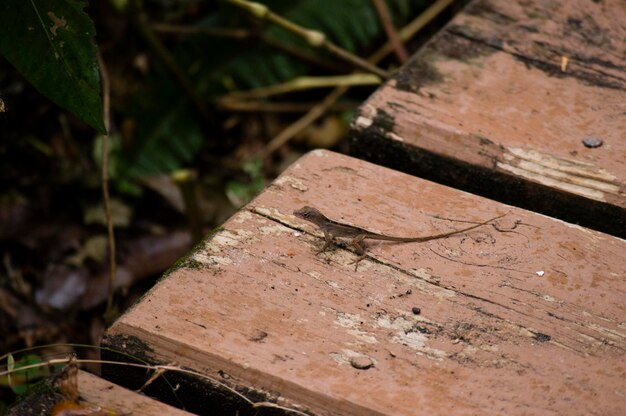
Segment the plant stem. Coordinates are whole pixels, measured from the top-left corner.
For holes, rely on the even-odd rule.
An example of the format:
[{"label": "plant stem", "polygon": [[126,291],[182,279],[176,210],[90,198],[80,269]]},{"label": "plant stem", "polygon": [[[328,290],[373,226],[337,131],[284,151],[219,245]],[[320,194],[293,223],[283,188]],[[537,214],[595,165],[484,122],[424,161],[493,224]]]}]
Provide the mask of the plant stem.
[{"label": "plant stem", "polygon": [[[415,19],[407,25],[398,31],[399,38],[405,42],[413,37],[414,35],[428,24],[442,12],[446,8],[456,0],[438,0],[428,8]],[[369,58],[374,62],[377,62],[383,59],[387,55],[393,51],[393,47],[389,41]]]},{"label": "plant stem", "polygon": [[116,250],[114,229],[110,207],[110,197],[108,183],[108,160],[109,144],[110,122],[110,84],[107,70],[101,55],[98,53],[98,58],[100,71],[102,88],[103,116],[106,133],[102,138],[101,161],[101,177],[103,204],[107,228],[107,232],[109,251],[109,279],[107,300],[107,304],[104,316],[106,322],[110,322],[113,317],[113,301],[115,288],[116,272]]},{"label": "plant stem", "polygon": [[237,91],[222,97],[224,101],[267,97],[275,95],[290,93],[296,91],[318,88],[324,88],[338,86],[347,86],[380,85],[381,79],[377,76],[372,74],[354,73],[348,75],[326,76],[305,76],[295,78],[287,82],[254,89],[247,91]]},{"label": "plant stem", "polygon": [[375,74],[384,79],[389,78],[390,74],[386,71],[361,58],[350,52],[327,40],[325,35],[321,32],[313,30],[307,29],[274,13],[265,5],[245,0],[227,0],[232,4],[246,10],[260,20],[267,20],[276,25],[301,37],[314,48],[323,48],[332,54],[350,63],[354,66],[361,69]]},{"label": "plant stem", "polygon": [[400,63],[404,63],[408,58],[408,52],[399,38],[398,34],[394,26],[388,9],[384,1],[385,0],[372,0],[384,29],[398,59]]},{"label": "plant stem", "polygon": [[[345,86],[339,86],[329,93],[322,102],[314,107],[308,112],[289,126],[270,141],[262,153],[262,157],[267,157],[320,117],[349,89]],[[405,41],[409,39],[417,32],[429,23],[448,6],[455,0],[438,0],[399,32],[400,38]],[[369,62],[377,63],[390,53],[394,49],[390,42],[388,42],[368,58]]]}]

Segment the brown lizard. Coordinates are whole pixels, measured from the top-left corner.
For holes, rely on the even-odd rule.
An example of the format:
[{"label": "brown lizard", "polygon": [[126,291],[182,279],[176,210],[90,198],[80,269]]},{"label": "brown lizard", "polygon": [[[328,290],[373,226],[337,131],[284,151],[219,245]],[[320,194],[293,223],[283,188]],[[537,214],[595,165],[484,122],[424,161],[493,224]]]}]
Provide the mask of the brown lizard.
[{"label": "brown lizard", "polygon": [[314,207],[305,206],[295,211],[294,215],[318,226],[324,235],[325,242],[319,253],[325,251],[333,242],[334,237],[350,238],[350,245],[354,247],[359,257],[357,263],[365,256],[365,248],[362,240],[369,239],[399,242],[423,242],[431,240],[444,238],[471,230],[487,224],[506,215],[507,214],[500,215],[466,228],[445,233],[428,236],[418,237],[403,237],[391,236],[372,232],[359,227],[345,224],[329,219]]}]

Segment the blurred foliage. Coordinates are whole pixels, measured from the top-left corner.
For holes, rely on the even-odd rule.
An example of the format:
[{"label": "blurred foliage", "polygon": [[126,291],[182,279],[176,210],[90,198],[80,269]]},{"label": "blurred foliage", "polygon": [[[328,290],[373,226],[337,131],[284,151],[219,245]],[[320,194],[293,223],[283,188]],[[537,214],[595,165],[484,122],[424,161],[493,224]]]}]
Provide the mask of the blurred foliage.
[{"label": "blurred foliage", "polygon": [[248,176],[249,180],[245,182],[232,180],[227,183],[226,188],[226,195],[234,206],[243,206],[264,189],[266,182],[263,173],[262,165],[260,159],[253,159],[243,163],[242,169]]},{"label": "blurred foliage", "polygon": [[[217,8],[208,10],[187,26],[200,31],[196,34],[176,36],[170,49],[178,64],[189,78],[201,98],[210,102],[229,91],[250,89],[285,82],[297,76],[309,74],[348,73],[353,69],[320,50],[315,50],[298,37],[284,29],[254,20],[243,11],[221,1]],[[202,126],[206,121],[198,118],[178,87],[160,65],[156,62],[141,88],[137,89],[131,106],[127,109],[126,116],[132,119],[133,132],[128,151],[124,153],[121,165],[130,177],[171,171],[189,163],[203,146],[218,150],[232,145],[221,135],[221,126]],[[264,3],[273,10],[290,20],[308,28],[322,31],[330,40],[347,49],[362,55],[384,42],[383,30],[370,0],[301,0],[297,1],[271,0]],[[431,2],[420,0],[388,0],[388,5],[396,26],[400,27]],[[180,25],[180,13],[176,13],[179,3],[152,13],[164,16],[161,22]],[[219,37],[206,34],[220,31],[240,35],[243,39],[225,36]]]},{"label": "blurred foliage", "polygon": [[45,366],[31,368],[21,371],[19,370],[20,368],[38,364],[43,362],[42,358],[36,355],[29,354],[15,361],[12,354],[7,354],[7,370],[11,371],[11,374],[0,376],[0,386],[10,387],[14,393],[18,395],[23,394],[36,382],[41,379],[50,375],[50,369]]},{"label": "blurred foliage", "polygon": [[[190,165],[202,150],[217,157],[233,151],[240,142],[225,132],[223,112],[211,121],[197,108],[199,103],[214,112],[216,100],[228,92],[251,89],[284,82],[303,75],[321,75],[349,73],[353,68],[320,50],[315,50],[299,37],[284,29],[256,19],[226,1],[119,0],[93,4],[84,10],[86,2],[79,0],[22,1],[5,0],[0,7],[0,51],[36,88],[53,101],[70,110],[99,131],[103,131],[100,100],[100,82],[97,67],[94,24],[86,12],[94,19],[100,33],[97,37],[110,73],[114,122],[109,172],[122,190],[137,196],[139,192],[128,179],[171,172]],[[302,26],[323,32],[329,40],[362,57],[384,42],[385,36],[372,2],[368,0],[266,0],[265,4],[273,11]],[[396,26],[400,27],[431,2],[426,0],[386,0]],[[93,154],[98,162],[100,140],[95,140]],[[180,88],[185,81],[191,88]],[[164,53],[172,58],[168,65]]]},{"label": "blurred foliage", "polygon": [[95,30],[93,22],[83,10],[86,5],[84,1],[50,0],[3,0],[0,4],[0,53],[18,69],[22,75],[44,95],[59,105],[73,112],[99,132],[104,133],[97,56],[97,49],[93,41]]}]

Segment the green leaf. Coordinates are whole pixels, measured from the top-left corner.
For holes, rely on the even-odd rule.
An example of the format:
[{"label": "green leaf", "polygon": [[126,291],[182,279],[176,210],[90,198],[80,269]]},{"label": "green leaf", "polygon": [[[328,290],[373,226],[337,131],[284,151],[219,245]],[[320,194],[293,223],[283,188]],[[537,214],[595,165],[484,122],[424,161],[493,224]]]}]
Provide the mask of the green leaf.
[{"label": "green leaf", "polygon": [[0,386],[5,387],[5,386],[10,387],[15,394],[23,394],[33,382],[41,378],[49,375],[49,370],[47,366],[38,366],[24,370],[19,370],[23,367],[38,364],[43,362],[41,357],[34,355],[29,355],[17,361],[14,360],[13,356],[9,353],[7,360],[7,367],[9,371],[9,374],[4,376],[0,376]]},{"label": "green leaf", "polygon": [[102,112],[101,96],[97,57],[97,46],[91,41],[95,34],[94,24],[83,10],[87,3],[79,0],[1,0],[0,5],[0,53],[38,90],[49,99],[75,114],[100,133],[105,133]]},{"label": "green leaf", "polygon": [[[132,105],[126,108],[124,116],[133,122],[133,134],[120,151],[119,178],[129,178],[166,173],[187,166],[209,141],[216,137],[205,137],[198,120],[175,82],[161,64],[155,62],[144,87],[136,89]],[[256,88],[285,82],[295,77],[313,73],[319,74],[319,69],[312,68],[309,62],[301,60],[261,42],[223,38],[217,39],[200,34],[181,38],[170,48],[177,62],[197,89],[198,96],[211,100],[231,90]],[[372,50],[386,40],[372,1],[366,0],[259,0],[281,15],[307,28],[322,31],[334,42],[358,51]],[[195,25],[200,29],[250,26],[248,14],[226,2],[218,2],[217,10],[201,18]],[[336,59],[322,51],[313,49],[297,36],[279,27],[265,23],[263,33],[270,38],[297,49],[331,60]],[[433,0],[386,0],[397,28],[402,26]],[[254,177],[229,184],[229,194],[232,200],[247,201],[257,190]],[[166,2],[176,10],[185,2]]]}]

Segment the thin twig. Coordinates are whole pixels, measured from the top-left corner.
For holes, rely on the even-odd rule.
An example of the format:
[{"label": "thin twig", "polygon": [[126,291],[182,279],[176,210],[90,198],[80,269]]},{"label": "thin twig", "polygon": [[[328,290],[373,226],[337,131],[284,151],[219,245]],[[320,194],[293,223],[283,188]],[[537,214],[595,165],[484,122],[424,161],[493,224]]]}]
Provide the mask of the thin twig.
[{"label": "thin twig", "polygon": [[276,25],[303,38],[311,46],[317,48],[323,48],[338,57],[350,63],[356,67],[375,74],[384,79],[389,78],[390,74],[386,71],[327,40],[325,35],[321,32],[305,28],[292,22],[273,12],[263,4],[251,2],[244,0],[227,0],[232,4],[250,12],[252,15],[261,20],[267,20]]},{"label": "thin twig", "polygon": [[[438,0],[428,8],[415,19],[407,25],[398,31],[399,38],[404,42],[408,41],[410,39],[418,32],[427,25],[451,4],[456,0]],[[370,58],[373,62],[377,62],[381,60],[386,56],[393,51],[393,47],[389,41],[386,44],[373,54],[372,54]]]},{"label": "thin twig", "polygon": [[406,49],[400,39],[392,21],[388,8],[383,0],[372,0],[382,25],[400,63],[404,63],[408,58],[408,54]]},{"label": "thin twig", "polygon": [[114,230],[110,205],[110,197],[108,185],[108,160],[109,144],[110,122],[110,83],[107,70],[101,54],[98,54],[98,59],[100,71],[102,90],[102,94],[103,116],[106,132],[102,139],[101,158],[101,177],[103,204],[107,227],[107,231],[109,251],[109,279],[108,286],[107,305],[104,316],[107,323],[113,318],[113,300],[115,288],[116,272],[116,250]]},{"label": "thin twig", "polygon": [[345,86],[341,86],[336,88],[319,103],[302,117],[282,131],[275,137],[268,144],[264,149],[261,155],[262,159],[267,157],[308,126],[324,114],[330,106],[332,106],[349,88]]},{"label": "thin twig", "polygon": [[138,392],[142,392],[148,387],[155,381],[166,373],[166,370],[159,368],[154,373],[137,391]]},{"label": "thin twig", "polygon": [[248,39],[254,36],[251,31],[246,29],[226,28],[203,27],[183,25],[176,25],[165,23],[152,23],[151,26],[153,30],[161,34],[186,35],[196,35],[200,34],[215,37],[219,37],[243,40]]},{"label": "thin twig", "polygon": [[[302,113],[308,111],[320,102],[278,102],[256,101],[221,100],[216,103],[219,109],[228,111],[249,112],[284,113]],[[343,101],[338,103],[333,104],[328,110],[343,112],[353,110],[361,104],[356,101]]]},{"label": "thin twig", "polygon": [[[340,86],[331,91],[323,101],[293,123],[271,140],[263,151],[263,157],[267,157],[320,117],[349,89],[344,86]],[[405,41],[410,38],[417,32],[429,23],[454,0],[439,0],[427,9],[399,32],[400,38]],[[371,62],[377,63],[390,53],[393,49],[389,41],[367,59]]]},{"label": "thin twig", "polygon": [[349,86],[380,85],[381,79],[377,76],[372,74],[354,73],[349,75],[327,76],[319,76],[315,77],[309,76],[297,77],[287,82],[254,89],[247,91],[236,91],[221,98],[226,101],[236,99],[240,99],[268,97],[274,95],[290,93],[295,91],[338,86]]}]

